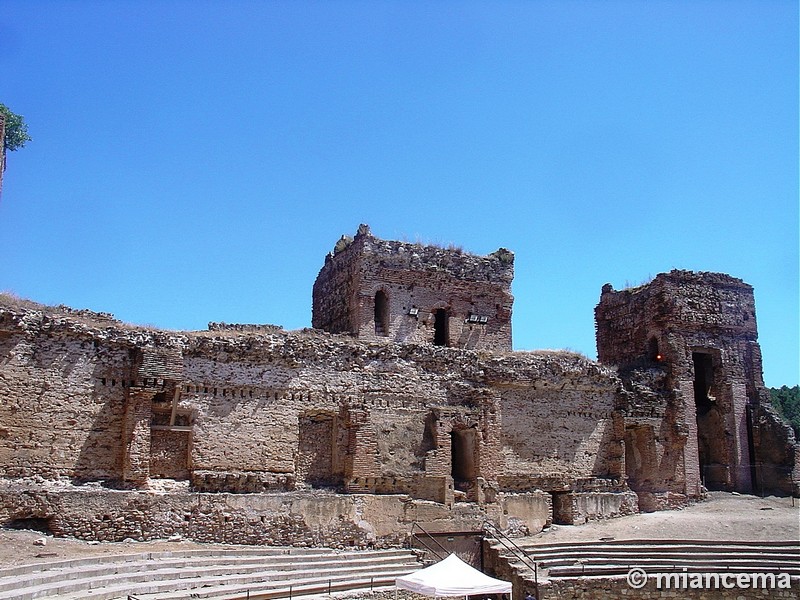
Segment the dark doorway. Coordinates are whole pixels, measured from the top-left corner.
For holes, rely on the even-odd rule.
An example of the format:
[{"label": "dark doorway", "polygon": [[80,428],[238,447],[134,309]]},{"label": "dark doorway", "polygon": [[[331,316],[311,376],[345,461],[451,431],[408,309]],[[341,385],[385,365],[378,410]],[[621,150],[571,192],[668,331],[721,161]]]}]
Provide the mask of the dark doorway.
[{"label": "dark doorway", "polygon": [[374,311],[375,335],[384,336],[388,335],[389,323],[389,300],[387,294],[381,290],[375,294]]},{"label": "dark doorway", "polygon": [[658,341],[655,337],[651,337],[648,343],[648,357],[650,361],[657,362],[661,362],[662,358],[661,354],[660,354]]},{"label": "dark doorway", "polygon": [[449,346],[449,323],[448,314],[446,309],[437,309],[434,314],[435,318],[434,323],[434,344],[440,346]]},{"label": "dark doorway", "polygon": [[553,492],[552,496],[553,518],[553,524],[562,525],[575,525],[575,518],[573,502],[573,494],[570,492]]},{"label": "dark doorway", "polygon": [[451,474],[454,480],[455,488],[462,491],[469,492],[477,476],[476,453],[476,445],[477,433],[474,428],[462,429],[451,431]]},{"label": "dark doorway", "polygon": [[700,475],[706,488],[710,490],[730,490],[730,476],[724,420],[725,416],[716,398],[713,356],[709,353],[695,352],[692,355],[694,370],[694,396],[696,411]]}]

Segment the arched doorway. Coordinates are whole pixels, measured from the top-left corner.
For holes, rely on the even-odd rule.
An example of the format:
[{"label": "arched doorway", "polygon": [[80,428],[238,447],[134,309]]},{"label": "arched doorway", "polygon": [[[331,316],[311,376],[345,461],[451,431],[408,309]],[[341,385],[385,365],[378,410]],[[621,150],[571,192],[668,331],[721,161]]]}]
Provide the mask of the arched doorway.
[{"label": "arched doorway", "polygon": [[374,305],[374,314],[375,334],[379,336],[387,336],[389,333],[389,298],[385,291],[380,290],[375,294]]}]

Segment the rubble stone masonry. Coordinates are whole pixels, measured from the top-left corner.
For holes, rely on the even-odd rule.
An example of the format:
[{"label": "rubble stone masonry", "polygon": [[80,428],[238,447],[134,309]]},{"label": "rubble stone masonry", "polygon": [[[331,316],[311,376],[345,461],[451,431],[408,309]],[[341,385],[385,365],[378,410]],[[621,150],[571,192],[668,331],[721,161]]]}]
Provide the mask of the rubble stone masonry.
[{"label": "rubble stone masonry", "polygon": [[[618,292],[605,285],[596,312],[598,356],[602,363],[617,365],[629,394],[623,406],[628,481],[641,492],[642,503],[658,508],[658,496],[668,498],[675,493],[697,498],[703,488],[749,492],[777,491],[797,494],[796,477],[792,483],[796,446],[792,430],[773,415],[765,418],[761,426],[752,414],[764,415],[770,399],[762,380],[761,353],[758,342],[753,288],[740,280],[720,273],[699,273],[677,270],[659,276],[643,286]],[[770,436],[760,436],[757,429],[770,421]]]},{"label": "rubble stone masonry", "polygon": [[363,340],[388,339],[396,341],[430,343],[461,348],[511,350],[511,316],[513,300],[510,290],[513,278],[514,254],[502,248],[486,257],[473,255],[462,251],[402,242],[381,240],[372,235],[368,227],[362,225],[353,239],[343,238],[335,251],[328,255],[313,287],[313,326],[333,333],[348,333]]},{"label": "rubble stone masonry", "polygon": [[208,331],[176,333],[126,325],[107,315],[0,297],[0,522],[7,524],[35,519],[54,533],[90,539],[150,539],[177,534],[207,542],[385,545],[402,540],[415,520],[435,531],[470,530],[487,518],[513,533],[536,532],[549,522],[575,523],[680,504],[702,493],[702,486],[747,490],[754,486],[787,493],[797,489],[797,444],[765,403],[751,287],[725,275],[672,272],[641,288],[617,292],[605,287],[597,310],[600,363],[571,352],[510,352],[512,254],[504,251],[480,258],[451,250],[378,240],[363,226],[354,239],[339,244],[314,285],[314,329],[290,332],[274,326],[211,324]]}]

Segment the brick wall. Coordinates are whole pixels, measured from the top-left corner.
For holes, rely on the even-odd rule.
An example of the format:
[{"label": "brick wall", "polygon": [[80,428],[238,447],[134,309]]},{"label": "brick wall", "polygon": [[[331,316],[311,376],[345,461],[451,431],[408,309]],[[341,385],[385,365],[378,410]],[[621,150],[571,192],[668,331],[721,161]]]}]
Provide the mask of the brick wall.
[{"label": "brick wall", "polygon": [[[752,480],[754,465],[765,461],[758,456],[751,456],[752,438],[747,413],[748,407],[768,402],[768,393],[763,383],[752,287],[737,279],[720,273],[698,273],[678,270],[659,275],[648,284],[617,292],[609,285],[604,286],[596,312],[598,356],[601,362],[617,366],[634,400],[624,407],[626,448],[629,458],[628,476],[635,489],[650,494],[682,493],[691,498],[700,495],[702,487],[749,492],[763,484]],[[787,462],[775,468],[792,470]]]},{"label": "brick wall", "polygon": [[[472,255],[459,250],[377,239],[363,226],[345,249],[329,255],[314,284],[312,325],[333,333],[349,333],[365,340],[389,340],[422,343],[434,343],[438,326],[447,330],[442,345],[465,348],[511,349],[511,314],[513,303],[510,288],[513,277],[513,254],[502,249],[486,257]],[[386,316],[376,319],[376,298],[379,293],[385,298]],[[442,311],[441,321],[437,323],[437,311]]]},{"label": "brick wall", "polygon": [[[403,493],[450,503],[460,499],[486,503],[503,490],[529,491],[558,482],[554,489],[570,489],[579,478],[621,478],[622,465],[612,412],[619,383],[613,373],[578,355],[552,352],[492,355],[426,345],[364,343],[315,332],[253,331],[220,331],[171,334],[128,327],[107,318],[42,307],[7,306],[2,339],[2,376],[10,401],[4,405],[7,443],[2,466],[12,476],[72,477],[81,472],[85,478],[146,486],[149,478],[185,479],[201,490],[247,492],[304,487],[334,487],[378,493]],[[54,427],[35,429],[43,459],[29,460],[26,443],[31,415],[55,422],[91,408],[90,419],[70,421],[68,435],[77,451],[59,456],[55,451],[65,442]],[[30,390],[36,382],[44,391]]]},{"label": "brick wall", "polygon": [[[559,495],[546,506],[567,523],[636,511],[637,500],[628,492],[627,481],[638,494],[638,506],[646,510],[679,505],[699,493],[709,471],[741,490],[750,474],[749,442],[756,451],[758,482],[766,482],[770,466],[787,470],[788,478],[768,480],[785,492],[797,483],[797,446],[768,409],[750,415],[760,426],[758,437],[750,441],[747,411],[763,404],[759,354],[750,310],[728,306],[734,295],[715,292],[717,283],[748,298],[748,287],[725,278],[677,274],[633,292],[604,291],[598,311],[598,340],[612,349],[601,355],[629,361],[618,370],[570,352],[479,352],[424,343],[360,340],[315,330],[289,332],[274,328],[226,327],[204,332],[171,333],[124,325],[109,315],[41,306],[0,295],[0,468],[6,477],[25,482],[36,475],[51,481],[69,479],[148,488],[158,479],[173,479],[195,492],[253,494],[350,492],[380,495],[402,494],[434,502],[452,517],[466,505],[493,507],[510,493]],[[687,316],[677,279],[689,277],[689,299],[701,297],[696,281],[705,281],[712,288],[702,306],[711,326]],[[696,371],[706,368],[710,408],[698,417]],[[511,268],[487,274],[487,283],[510,282]],[[515,510],[535,512],[527,523],[541,522],[542,503],[531,509],[524,501]],[[342,254],[358,244],[385,244],[363,232]],[[450,265],[465,270],[485,264],[467,257]],[[662,358],[650,357],[654,337]],[[715,431],[724,442],[709,449]],[[713,457],[701,470],[701,453]],[[637,351],[625,347],[641,337]],[[621,319],[614,330],[606,317]]]}]

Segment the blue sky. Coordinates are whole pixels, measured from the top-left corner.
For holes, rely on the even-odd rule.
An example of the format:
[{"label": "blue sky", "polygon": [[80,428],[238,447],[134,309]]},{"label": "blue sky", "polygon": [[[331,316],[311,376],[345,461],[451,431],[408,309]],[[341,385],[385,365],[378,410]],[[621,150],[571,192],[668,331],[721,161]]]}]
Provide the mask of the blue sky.
[{"label": "blue sky", "polygon": [[481,255],[503,246],[516,251],[514,342],[516,349],[569,348],[595,357],[593,310],[604,282],[620,289],[674,268],[726,272],[754,285],[767,385],[798,384],[798,3],[793,1],[324,2],[4,1],[0,12],[0,101],[25,117],[34,142],[9,156],[0,208],[0,288],[36,301],[111,312],[124,321],[173,329],[203,329],[209,321],[276,323],[292,329],[311,325],[311,284],[336,240],[365,221],[379,237],[458,245]]}]

